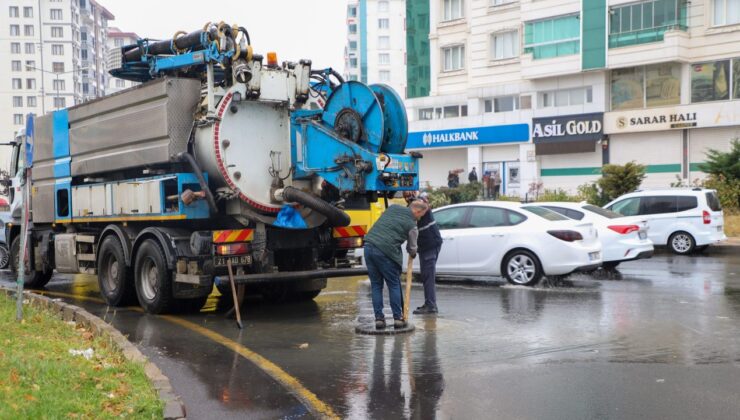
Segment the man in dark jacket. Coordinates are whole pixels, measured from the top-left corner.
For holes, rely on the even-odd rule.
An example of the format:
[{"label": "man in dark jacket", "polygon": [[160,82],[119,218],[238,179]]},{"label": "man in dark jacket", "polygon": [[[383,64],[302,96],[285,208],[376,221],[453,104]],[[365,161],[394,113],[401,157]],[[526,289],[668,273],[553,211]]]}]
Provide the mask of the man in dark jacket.
[{"label": "man in dark jacket", "polygon": [[470,183],[477,182],[478,180],[477,172],[475,167],[473,167],[468,176],[468,179]]},{"label": "man in dark jacket", "polygon": [[428,210],[428,205],[421,201],[415,201],[408,207],[393,205],[389,207],[375,223],[365,237],[364,257],[367,267],[372,289],[372,298],[376,329],[382,329],[386,327],[385,318],[383,311],[383,282],[388,286],[390,304],[393,315],[395,328],[402,328],[406,326],[406,322],[403,318],[403,305],[400,279],[403,259],[401,249],[402,243],[407,242],[407,251],[410,258],[415,258],[417,251],[417,243],[418,231],[416,223]]},{"label": "man in dark jacket", "polygon": [[[438,311],[436,300],[435,278],[436,276],[436,263],[443,241],[438,227],[430,208],[421,218],[417,223],[419,233],[418,238],[418,248],[420,259],[420,274],[424,289],[425,301],[423,305],[417,308],[413,313],[418,315],[423,314],[436,314]],[[428,197],[427,193],[421,193],[418,200],[428,204]]]}]

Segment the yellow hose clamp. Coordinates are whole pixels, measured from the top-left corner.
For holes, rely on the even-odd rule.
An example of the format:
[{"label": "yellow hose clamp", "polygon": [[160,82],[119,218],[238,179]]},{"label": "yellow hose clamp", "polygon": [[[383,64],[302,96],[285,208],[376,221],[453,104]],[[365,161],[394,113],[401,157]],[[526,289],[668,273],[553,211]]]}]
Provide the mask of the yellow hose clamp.
[{"label": "yellow hose clamp", "polygon": [[247,45],[247,50],[246,48],[247,54],[246,60],[249,62],[251,62],[253,57],[253,49],[251,45]]},{"label": "yellow hose clamp", "polygon": [[172,48],[178,53],[183,53],[187,51],[187,48],[179,48],[176,43],[178,38],[182,36],[187,34],[187,32],[180,30],[175,33],[172,38]]}]

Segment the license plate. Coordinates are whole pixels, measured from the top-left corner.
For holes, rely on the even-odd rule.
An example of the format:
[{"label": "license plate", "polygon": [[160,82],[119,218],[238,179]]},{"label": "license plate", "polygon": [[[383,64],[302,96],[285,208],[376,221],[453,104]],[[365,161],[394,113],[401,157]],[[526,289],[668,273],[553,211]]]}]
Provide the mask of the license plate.
[{"label": "license plate", "polygon": [[252,259],[251,255],[243,255],[239,256],[232,256],[228,257],[224,256],[218,256],[214,257],[214,265],[217,267],[223,267],[227,266],[227,259],[230,259],[232,266],[243,265],[248,265],[252,263]]},{"label": "license plate", "polygon": [[647,238],[647,236],[646,232],[642,231],[641,231],[637,234],[639,235],[639,239],[642,239],[643,240]]},{"label": "license plate", "polygon": [[600,259],[600,252],[591,252],[590,254],[589,252],[589,257],[590,261],[592,261]]}]

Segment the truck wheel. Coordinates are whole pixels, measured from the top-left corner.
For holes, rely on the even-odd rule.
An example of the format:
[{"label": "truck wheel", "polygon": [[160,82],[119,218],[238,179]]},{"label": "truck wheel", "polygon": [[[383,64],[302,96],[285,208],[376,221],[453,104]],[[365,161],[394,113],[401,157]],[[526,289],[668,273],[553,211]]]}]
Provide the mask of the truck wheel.
[{"label": "truck wheel", "polygon": [[133,279],[132,270],[126,266],[124,252],[121,243],[114,235],[105,237],[99,249],[99,255],[97,273],[98,271],[98,281],[101,294],[108,305],[113,306],[123,306],[133,302],[136,295]]},{"label": "truck wheel", "polygon": [[[53,270],[45,271],[42,272],[33,270],[34,271],[25,270],[24,287],[34,289],[43,288],[50,280],[53,274]],[[11,269],[14,274],[18,274],[18,267],[20,267],[20,236],[16,237],[11,245]]]},{"label": "truck wheel", "polygon": [[157,242],[151,239],[144,241],[137,251],[135,263],[135,279],[136,291],[140,305],[149,313],[154,314],[158,314],[168,312],[171,308],[173,302],[171,274],[166,265],[165,257],[161,248]]},{"label": "truck wheel", "polygon": [[0,269],[4,269],[8,268],[10,258],[9,255],[9,251],[6,244],[4,243],[0,243]]}]

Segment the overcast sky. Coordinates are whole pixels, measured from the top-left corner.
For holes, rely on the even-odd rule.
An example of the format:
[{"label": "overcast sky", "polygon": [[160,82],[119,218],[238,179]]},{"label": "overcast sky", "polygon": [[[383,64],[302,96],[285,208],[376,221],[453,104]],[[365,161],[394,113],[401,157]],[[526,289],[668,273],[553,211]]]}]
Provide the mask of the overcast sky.
[{"label": "overcast sky", "polygon": [[279,61],[297,61],[302,58],[312,59],[314,68],[332,67],[343,72],[343,51],[346,40],[346,0],[204,0],[200,1],[184,0],[96,0],[116,17],[110,24],[126,32],[136,32],[139,36],[158,39],[171,38],[174,33],[180,30],[189,32],[202,27],[208,21],[224,21],[231,24],[236,23],[248,29],[254,51],[263,55],[268,51],[277,51]]}]

